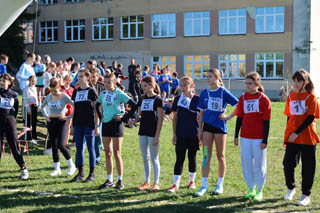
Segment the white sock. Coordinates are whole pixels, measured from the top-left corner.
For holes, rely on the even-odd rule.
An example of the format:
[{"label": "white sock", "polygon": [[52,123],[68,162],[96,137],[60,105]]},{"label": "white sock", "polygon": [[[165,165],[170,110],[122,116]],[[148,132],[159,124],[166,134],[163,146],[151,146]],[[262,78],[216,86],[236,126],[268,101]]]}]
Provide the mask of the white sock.
[{"label": "white sock", "polygon": [[195,182],[196,173],[194,172],[195,173],[189,172],[189,184],[192,180],[192,182]]},{"label": "white sock", "polygon": [[117,181],[122,180],[122,175],[117,177]]},{"label": "white sock", "polygon": [[107,178],[110,182],[113,182],[113,175],[108,175]]},{"label": "white sock", "polygon": [[207,188],[208,180],[208,178],[206,177],[202,177],[202,187],[203,187]]},{"label": "white sock", "polygon": [[69,160],[67,160],[69,166],[70,166],[74,165],[71,157]]},{"label": "white sock", "polygon": [[180,181],[181,176],[179,175],[174,175],[174,184],[179,187]]},{"label": "white sock", "polygon": [[218,181],[217,185],[222,185],[224,180],[224,178],[218,177]]},{"label": "white sock", "polygon": [[60,162],[56,162],[55,164],[54,162],[54,166],[56,170],[60,169]]}]

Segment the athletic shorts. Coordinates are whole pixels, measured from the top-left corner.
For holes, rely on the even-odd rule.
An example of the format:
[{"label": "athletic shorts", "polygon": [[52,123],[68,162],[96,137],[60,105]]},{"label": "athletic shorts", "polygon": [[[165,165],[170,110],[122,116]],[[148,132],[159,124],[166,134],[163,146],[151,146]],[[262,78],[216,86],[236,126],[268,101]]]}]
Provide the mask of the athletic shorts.
[{"label": "athletic shorts", "polygon": [[102,137],[123,137],[123,126],[122,121],[115,121],[113,118],[112,120],[106,123],[102,123]]},{"label": "athletic shorts", "polygon": [[209,132],[213,134],[228,134],[222,130],[211,125],[206,123],[204,123],[203,130],[203,132]]}]

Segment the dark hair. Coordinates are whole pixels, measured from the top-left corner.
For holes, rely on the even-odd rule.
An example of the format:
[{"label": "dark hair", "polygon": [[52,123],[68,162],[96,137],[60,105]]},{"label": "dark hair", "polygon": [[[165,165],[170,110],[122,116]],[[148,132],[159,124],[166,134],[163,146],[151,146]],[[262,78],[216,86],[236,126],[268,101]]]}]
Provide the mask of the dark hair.
[{"label": "dark hair", "polygon": [[248,79],[250,79],[254,81],[254,82],[258,87],[258,91],[262,92],[263,94],[264,92],[264,88],[261,83],[261,79],[260,75],[256,72],[251,72],[247,74],[245,78]]},{"label": "dark hair", "polygon": [[35,75],[31,75],[30,77],[29,75],[28,81],[30,81],[32,79],[36,79],[36,76]]},{"label": "dark hair", "polygon": [[92,87],[91,80],[91,75],[88,69],[84,68],[85,69],[82,69],[78,71],[78,76],[80,73],[84,73],[84,74],[88,79],[88,83],[90,87]]},{"label": "dark hair", "polygon": [[35,54],[31,52],[27,51],[25,53],[27,58],[30,58],[35,57]]},{"label": "dark hair", "polygon": [[150,70],[149,66],[147,65],[145,65],[143,69],[145,71]]},{"label": "dark hair", "polygon": [[60,83],[61,85],[60,80],[60,79],[54,77],[50,79],[49,88],[52,89],[57,87],[58,85],[60,88]]},{"label": "dark hair", "polygon": [[123,67],[123,66],[120,62],[117,66],[117,68]]},{"label": "dark hair", "polygon": [[7,80],[11,83],[10,84],[8,87],[9,89],[13,87],[14,87],[14,76],[13,78],[10,74],[6,73],[1,75],[0,74],[0,78],[3,79]]},{"label": "dark hair", "polygon": [[308,83],[304,86],[305,90],[309,93],[313,93],[314,87],[313,81],[312,83],[309,73],[305,70],[306,69],[301,68],[299,69],[293,74],[292,79],[293,80],[301,81],[305,82],[307,81]]},{"label": "dark hair", "polygon": [[74,58],[72,57],[70,57],[66,59],[66,62],[73,61],[74,61]]},{"label": "dark hair", "polygon": [[154,78],[151,76],[145,76],[142,80],[142,82],[144,82],[153,86],[154,87],[154,91],[158,96],[160,93],[160,89]]},{"label": "dark hair", "polygon": [[96,73],[94,74],[99,74],[100,76],[100,72],[98,68],[90,68],[89,71],[91,74]]},{"label": "dark hair", "polygon": [[100,65],[105,69],[107,68],[107,65],[105,61],[100,61]]},{"label": "dark hair", "polygon": [[178,73],[177,72],[173,72],[172,74],[174,77],[178,77]]},{"label": "dark hair", "polygon": [[115,60],[113,62],[112,60],[112,65],[119,63]]},{"label": "dark hair", "polygon": [[135,75],[140,74],[141,76],[141,72],[139,70],[135,72]]},{"label": "dark hair", "polygon": [[80,64],[78,63],[73,63],[71,66],[71,70],[70,68],[71,71],[75,69],[76,66],[79,66],[80,68]]}]

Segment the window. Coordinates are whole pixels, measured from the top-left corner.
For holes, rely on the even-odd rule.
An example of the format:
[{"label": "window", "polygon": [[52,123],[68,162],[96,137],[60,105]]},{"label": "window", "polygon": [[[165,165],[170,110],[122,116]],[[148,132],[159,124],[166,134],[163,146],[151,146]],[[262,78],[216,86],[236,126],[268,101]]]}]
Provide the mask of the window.
[{"label": "window", "polygon": [[259,73],[261,77],[268,78],[283,78],[284,76],[284,54],[282,53],[259,53],[255,54],[255,71]]},{"label": "window", "polygon": [[40,5],[50,5],[57,4],[57,0],[40,0]]},{"label": "window", "polygon": [[92,35],[93,40],[111,40],[114,38],[113,31],[114,33],[113,22],[113,18],[94,18],[92,22],[92,29],[93,37]]},{"label": "window", "polygon": [[121,38],[124,39],[130,39],[143,38],[144,36],[144,16],[140,15],[141,16],[125,16],[121,18]]},{"label": "window", "polygon": [[152,15],[152,37],[156,38],[157,37],[175,37],[176,35],[176,14],[172,13],[174,14],[160,14]]},{"label": "window", "polygon": [[244,78],[246,73],[246,55],[244,54],[232,54],[228,55],[224,54],[223,55],[219,55],[219,70],[222,72],[223,76],[221,77],[234,78]]},{"label": "window", "polygon": [[210,35],[210,12],[208,11],[203,11],[201,12],[188,12],[184,13],[184,35],[187,36],[197,36]]},{"label": "window", "polygon": [[275,7],[257,8],[256,11],[256,33],[271,33],[284,32],[284,10],[285,10],[283,6],[279,7]]},{"label": "window", "polygon": [[65,3],[77,3],[84,2],[84,0],[65,0]]},{"label": "window", "polygon": [[231,34],[245,34],[246,32],[246,9],[233,9],[231,10],[223,10],[219,11],[219,33],[220,35]]},{"label": "window", "polygon": [[30,23],[26,23],[22,25],[23,31],[24,29],[23,35],[24,33],[24,43],[27,44],[33,43],[33,24],[31,21]]},{"label": "window", "polygon": [[170,67],[171,73],[176,71],[176,56],[153,56],[151,57],[152,65],[152,69],[154,65],[159,65],[160,69],[165,67],[168,66]]},{"label": "window", "polygon": [[208,55],[203,55],[201,56],[184,56],[184,74],[195,79],[199,79],[204,78],[207,76],[207,72],[210,68],[210,56]]},{"label": "window", "polygon": [[85,39],[85,20],[83,19],[79,20],[69,20],[65,21],[65,41],[84,41]]},{"label": "window", "polygon": [[58,21],[43,21],[45,22],[40,22],[39,27],[39,41],[40,43],[44,43],[57,42],[58,40]]}]

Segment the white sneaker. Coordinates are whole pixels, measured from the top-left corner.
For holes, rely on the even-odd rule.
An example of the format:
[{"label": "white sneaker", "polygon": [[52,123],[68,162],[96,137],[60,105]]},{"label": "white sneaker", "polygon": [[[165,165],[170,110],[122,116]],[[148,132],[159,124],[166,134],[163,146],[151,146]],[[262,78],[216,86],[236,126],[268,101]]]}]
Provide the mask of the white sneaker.
[{"label": "white sneaker", "polygon": [[60,168],[58,169],[54,169],[53,172],[50,173],[50,176],[53,176],[51,177],[61,175],[61,169]]},{"label": "white sneaker", "polygon": [[67,176],[70,176],[74,174],[76,170],[76,168],[74,164],[73,164],[68,167]]},{"label": "white sneaker", "polygon": [[307,196],[302,194],[302,195],[300,199],[297,203],[297,205],[301,206],[305,206],[309,204],[310,202],[310,196]]},{"label": "white sneaker", "polygon": [[52,148],[51,148],[44,150],[43,154],[46,155],[52,155]]},{"label": "white sneaker", "polygon": [[223,185],[221,184],[219,185],[217,185],[213,193],[213,194],[218,195],[222,194],[223,192]]},{"label": "white sneaker", "polygon": [[21,172],[21,179],[23,180],[27,180],[29,178],[29,174],[27,169],[22,169]]},{"label": "white sneaker", "polygon": [[287,191],[284,197],[284,200],[292,200],[294,195],[295,195],[296,191],[295,188],[291,190],[289,189],[287,189]]}]

